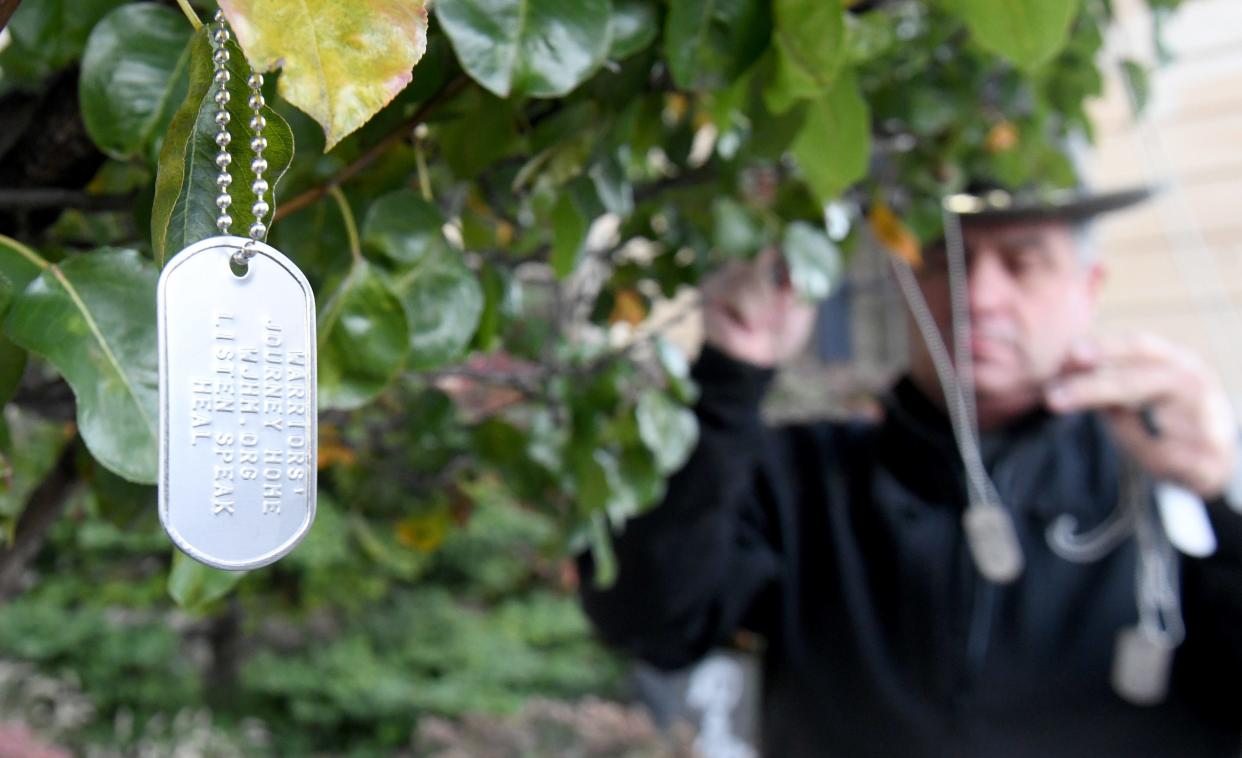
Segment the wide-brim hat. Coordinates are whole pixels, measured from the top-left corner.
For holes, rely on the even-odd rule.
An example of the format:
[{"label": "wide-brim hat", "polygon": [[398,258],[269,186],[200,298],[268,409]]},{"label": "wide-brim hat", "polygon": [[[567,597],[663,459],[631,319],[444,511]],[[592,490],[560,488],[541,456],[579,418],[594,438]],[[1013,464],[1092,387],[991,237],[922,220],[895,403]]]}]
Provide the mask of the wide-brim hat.
[{"label": "wide-brim hat", "polygon": [[1144,202],[1156,193],[1156,188],[1143,186],[1100,192],[1094,192],[1081,188],[1050,190],[1013,190],[994,184],[974,183],[963,192],[946,196],[943,200],[945,209],[960,216],[964,222],[974,221],[979,223],[1053,219],[1062,219],[1075,223],[1086,222],[1099,215],[1122,210]]}]

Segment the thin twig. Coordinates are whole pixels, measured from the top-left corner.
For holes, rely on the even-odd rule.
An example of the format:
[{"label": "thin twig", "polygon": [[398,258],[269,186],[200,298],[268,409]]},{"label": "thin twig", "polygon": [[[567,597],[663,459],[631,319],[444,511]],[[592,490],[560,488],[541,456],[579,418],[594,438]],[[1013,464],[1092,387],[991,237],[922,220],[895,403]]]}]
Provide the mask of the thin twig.
[{"label": "thin twig", "polygon": [[363,263],[359,236],[354,215],[346,197],[335,183],[328,188],[328,192],[336,202],[342,216],[346,229],[351,256],[357,265]]},{"label": "thin twig", "polygon": [[202,23],[194,10],[186,0],[177,0],[178,5],[193,27],[196,32],[202,27]]},{"label": "thin twig", "polygon": [[311,205],[328,192],[330,187],[342,184],[367,168],[377,160],[394,145],[404,139],[420,124],[445,102],[465,88],[469,82],[468,78],[461,76],[451,82],[441,91],[421,104],[412,116],[361,155],[330,178],[327,182],[309,189],[280,205],[274,215],[274,220],[278,220]]}]

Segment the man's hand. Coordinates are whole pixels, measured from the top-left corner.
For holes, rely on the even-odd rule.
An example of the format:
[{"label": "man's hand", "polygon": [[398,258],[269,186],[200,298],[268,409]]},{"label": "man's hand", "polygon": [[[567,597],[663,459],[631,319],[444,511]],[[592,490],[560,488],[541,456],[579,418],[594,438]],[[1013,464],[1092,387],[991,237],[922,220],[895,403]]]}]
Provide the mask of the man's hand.
[{"label": "man's hand", "polygon": [[796,355],[806,343],[813,328],[815,307],[798,299],[792,287],[778,250],[770,249],[760,254],[753,262],[729,264],[703,283],[705,339],[709,344],[738,360],[765,367],[771,367]]},{"label": "man's hand", "polygon": [[1088,340],[1075,345],[1063,374],[1047,386],[1046,399],[1051,410],[1061,413],[1092,410],[1104,412],[1109,418],[1118,441],[1152,476],[1185,486],[1208,500],[1223,493],[1232,476],[1238,457],[1237,422],[1221,381],[1197,355],[1164,340],[1147,334],[1130,337]]}]

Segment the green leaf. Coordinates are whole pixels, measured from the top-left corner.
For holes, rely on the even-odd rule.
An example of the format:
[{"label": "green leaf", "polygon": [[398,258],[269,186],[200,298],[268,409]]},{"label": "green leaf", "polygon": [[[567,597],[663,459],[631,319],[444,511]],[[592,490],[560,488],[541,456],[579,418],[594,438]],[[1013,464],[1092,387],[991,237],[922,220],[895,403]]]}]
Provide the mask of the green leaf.
[{"label": "green leaf", "polygon": [[440,250],[432,249],[414,266],[394,279],[392,288],[404,307],[409,323],[411,352],[409,362],[410,367],[417,370],[433,369],[445,365],[462,354],[476,331],[483,308],[483,292],[477,278],[456,250],[446,249]]},{"label": "green leaf", "polygon": [[186,610],[199,613],[209,607],[211,603],[224,597],[234,588],[247,572],[219,570],[202,564],[187,556],[179,550],[174,550],[171,570],[168,579],[168,592],[177,605]]},{"label": "green leaf", "polygon": [[747,208],[732,197],[717,197],[712,206],[713,240],[717,248],[727,256],[743,259],[748,258],[757,252],[766,241],[762,226],[753,218]]},{"label": "green leaf", "polygon": [[659,8],[652,0],[613,0],[613,11],[611,19],[611,48],[607,56],[613,60],[622,60],[644,49],[657,38],[659,30]]},{"label": "green leaf", "polygon": [[130,481],[155,483],[157,448],[157,386],[155,297],[156,271],[134,251],[104,249],[47,267],[13,303],[5,327],[13,342],[46,358],[66,378],[77,399],[77,420],[83,439],[96,460]]},{"label": "green leaf", "polygon": [[480,273],[480,279],[484,296],[484,307],[479,320],[479,326],[473,340],[474,347],[485,352],[496,348],[506,318],[512,315],[515,308],[514,301],[514,285],[510,281],[507,274],[499,268],[490,264],[485,264]]},{"label": "green leaf", "polygon": [[870,116],[865,102],[852,75],[844,75],[836,82],[825,95],[810,103],[803,125],[790,148],[807,183],[822,204],[836,199],[855,182],[866,176],[870,159],[871,145]]},{"label": "green leaf", "polygon": [[594,565],[594,581],[596,589],[606,589],[612,586],[617,576],[617,565],[606,515],[602,513],[596,513],[591,516],[590,527],[590,545],[592,558]]},{"label": "green leaf", "polygon": [[691,404],[697,401],[700,389],[691,377],[690,366],[683,350],[662,335],[654,339],[654,346],[659,364],[663,370],[673,396],[680,402],[686,404]]},{"label": "green leaf", "polygon": [[323,409],[354,409],[370,401],[392,381],[400,370],[410,349],[409,325],[401,303],[383,279],[364,261],[358,260],[351,268],[348,274],[322,307],[317,326],[319,407]]},{"label": "green leaf", "polygon": [[586,240],[589,227],[588,220],[571,193],[567,191],[561,194],[552,210],[551,217],[553,232],[553,241],[551,257],[551,265],[557,278],[562,280],[569,276],[576,268],[586,250]]},{"label": "green leaf", "polygon": [[428,19],[423,0],[302,0],[298,2],[268,2],[264,0],[220,0],[220,4],[253,66],[260,71],[283,70],[277,88],[283,98],[315,119],[325,130],[325,153],[375,115],[412,81],[412,70],[426,52]]},{"label": "green leaf", "polygon": [[437,207],[426,201],[414,190],[403,189],[382,196],[371,204],[363,224],[362,235],[363,243],[367,248],[378,252],[397,264],[408,266],[417,264],[428,256],[442,255],[450,251],[442,230],[444,219]]},{"label": "green leaf", "polygon": [[1122,72],[1125,79],[1127,88],[1132,95],[1131,105],[1134,117],[1138,118],[1145,110],[1150,98],[1151,91],[1148,68],[1136,61],[1128,59],[1121,62]]},{"label": "green leaf", "polygon": [[610,48],[611,3],[607,0],[438,0],[435,7],[437,17],[467,74],[485,88],[498,96],[523,95],[538,97],[559,97],[568,93],[592,75],[602,63]]},{"label": "green leaf", "polygon": [[625,168],[620,158],[616,154],[608,153],[595,162],[587,172],[599,201],[608,212],[627,217],[634,211],[634,198],[633,187],[626,175]]},{"label": "green leaf", "polygon": [[692,453],[698,439],[698,422],[693,412],[669,398],[666,394],[657,390],[647,390],[640,397],[635,410],[640,437],[648,449],[654,454],[657,467],[662,474],[671,474],[681,468]]},{"label": "green leaf", "polygon": [[28,84],[36,84],[51,72],[68,66],[80,57],[92,28],[112,9],[123,4],[127,0],[32,0],[21,5],[6,28],[10,35],[10,43],[0,53],[0,80]]},{"label": "green leaf", "polygon": [[71,425],[48,421],[32,413],[11,405],[4,408],[0,425],[7,425],[10,443],[0,448],[0,474],[4,473],[6,460],[11,466],[10,477],[0,476],[0,524],[11,527],[24,508],[27,499],[46,477],[73,436]]},{"label": "green leaf", "polygon": [[[219,213],[217,203],[216,133],[212,51],[205,26],[190,41],[190,71],[187,95],[170,122],[160,153],[151,222],[154,259],[160,267],[172,256],[189,245],[218,234],[215,221]],[[251,210],[254,203],[251,138],[248,78],[250,71],[239,48],[230,41],[229,122],[232,185],[230,190],[232,231],[244,236],[254,220]],[[287,122],[267,105],[262,109],[267,125],[263,135],[268,143],[263,155],[269,165],[264,175],[272,190],[268,197],[270,206],[279,181],[293,160],[293,138]]]},{"label": "green leaf", "polygon": [[12,301],[25,290],[29,283],[47,268],[48,264],[36,251],[12,238],[0,234],[0,317],[3,317]]},{"label": "green leaf", "polygon": [[759,57],[767,46],[772,24],[768,0],[671,0],[665,23],[664,46],[674,81],[680,88],[697,91],[716,90],[728,86]]},{"label": "green leaf", "polygon": [[786,228],[782,247],[785,259],[789,268],[791,281],[794,289],[801,298],[808,301],[816,301],[826,298],[841,277],[842,263],[840,252],[823,231],[805,222],[794,222]]},{"label": "green leaf", "polygon": [[443,156],[456,177],[460,179],[472,179],[500,159],[510,155],[520,143],[516,125],[517,113],[514,102],[497,97],[483,89],[474,89],[461,95],[466,114],[461,118],[439,124],[435,133]]},{"label": "green leaf", "polygon": [[1025,69],[1033,69],[1050,60],[1066,44],[1071,23],[1080,5],[1079,0],[955,0],[956,11],[963,17],[976,41],[984,47]]},{"label": "green leaf", "polygon": [[175,109],[184,100],[188,85],[189,42],[192,31],[182,14],[170,8],[152,3],[139,3],[118,8],[102,19],[92,31],[83,56],[79,87],[79,98],[83,121],[90,137],[103,151],[117,158],[126,158],[142,153],[147,155],[166,129]]},{"label": "green leaf", "polygon": [[775,20],[773,38],[777,54],[776,80],[765,91],[769,108],[776,114],[785,113],[797,100],[818,97],[834,82],[848,55],[843,8],[838,0],[776,0],[774,10]]}]

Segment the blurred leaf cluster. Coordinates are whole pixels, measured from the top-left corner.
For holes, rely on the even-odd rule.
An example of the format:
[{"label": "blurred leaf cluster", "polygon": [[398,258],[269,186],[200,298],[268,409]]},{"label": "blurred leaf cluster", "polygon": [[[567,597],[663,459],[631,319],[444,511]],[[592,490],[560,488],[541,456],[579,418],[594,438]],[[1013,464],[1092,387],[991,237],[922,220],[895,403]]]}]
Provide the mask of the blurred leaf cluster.
[{"label": "blurred leaf cluster", "polygon": [[[390,745],[407,737],[410,713],[514,708],[526,695],[584,693],[615,682],[615,664],[595,648],[573,602],[575,576],[567,555],[592,549],[602,582],[611,574],[609,532],[653,505],[698,438],[687,358],[663,333],[700,277],[719,265],[778,247],[802,296],[823,299],[841,279],[845,259],[867,233],[908,254],[939,233],[939,198],[981,178],[1054,188],[1076,182],[1066,145],[1092,133],[1084,103],[1102,91],[1101,46],[1113,12],[1108,0],[436,0],[274,3],[222,0],[237,37],[229,46],[234,230],[250,226],[253,182],[245,82],[251,66],[266,72],[267,175],[276,199],[267,240],[301,266],[318,293],[320,516],[308,539],[284,562],[243,577],[219,575],[172,553],[157,531],[153,489],[157,452],[155,279],[180,248],[215,233],[215,112],[209,27],[213,3],[24,0],[0,38],[0,528],[0,654],[76,670],[104,713],[210,700],[229,713],[254,712],[312,741],[343,733]],[[1127,61],[1124,74],[1144,93],[1145,68]],[[1148,0],[1162,20],[1176,0]]]}]

